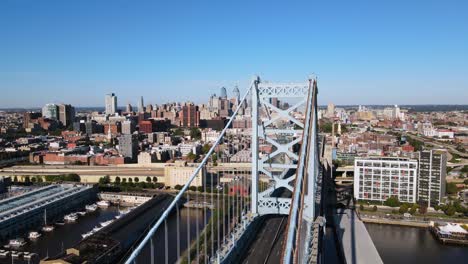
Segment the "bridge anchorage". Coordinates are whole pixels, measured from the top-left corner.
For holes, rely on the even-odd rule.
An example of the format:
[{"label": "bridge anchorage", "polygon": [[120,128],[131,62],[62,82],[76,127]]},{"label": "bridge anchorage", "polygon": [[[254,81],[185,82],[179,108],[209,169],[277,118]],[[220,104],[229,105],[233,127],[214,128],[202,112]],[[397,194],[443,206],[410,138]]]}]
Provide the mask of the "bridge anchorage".
[{"label": "bridge anchorage", "polygon": [[[321,183],[322,172],[321,151],[317,129],[317,81],[311,78],[307,82],[288,84],[263,82],[258,76],[251,83],[246,93],[237,103],[237,107],[228,120],[227,124],[186,183],[174,198],[172,202],[132,249],[124,258],[125,264],[136,263],[239,263],[245,259],[245,253],[263,224],[265,217],[284,215],[284,223],[278,226],[274,240],[278,240],[280,230],[282,234],[281,263],[321,263],[321,244],[324,222],[322,206]],[[169,218],[175,219],[176,233],[168,233]],[[184,203],[189,206],[181,207]]]}]

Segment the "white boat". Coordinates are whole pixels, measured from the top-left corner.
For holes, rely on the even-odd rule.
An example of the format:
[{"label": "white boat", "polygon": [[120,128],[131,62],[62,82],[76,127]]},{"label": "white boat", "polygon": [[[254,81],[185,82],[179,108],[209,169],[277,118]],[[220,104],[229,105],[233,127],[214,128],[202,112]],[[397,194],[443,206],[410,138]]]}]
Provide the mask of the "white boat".
[{"label": "white boat", "polygon": [[42,235],[38,232],[34,231],[30,232],[29,233],[29,239],[33,240],[37,239]]},{"label": "white boat", "polygon": [[99,224],[103,227],[110,225],[114,220],[107,220],[109,221],[102,222]]},{"label": "white boat", "polygon": [[90,205],[86,205],[85,207],[86,211],[91,212],[93,212],[97,210],[97,206],[96,204],[92,204]]},{"label": "white boat", "polygon": [[86,215],[86,211],[80,211],[76,213],[79,214],[81,216],[82,216]]},{"label": "white boat", "polygon": [[70,215],[66,215],[64,218],[64,221],[69,222],[75,222],[78,218],[76,214],[68,214]]},{"label": "white boat", "polygon": [[93,228],[92,232],[94,233],[99,231],[104,227],[95,226],[97,227]]},{"label": "white boat", "polygon": [[102,200],[98,202],[97,201],[97,206],[101,208],[106,208],[110,206],[110,202],[108,201]]},{"label": "white boat", "polygon": [[120,215],[117,215],[113,218],[118,219],[122,217],[122,214],[118,214]]},{"label": "white boat", "polygon": [[20,238],[16,238],[18,239],[13,239],[9,241],[9,245],[12,247],[16,247],[14,248],[25,246],[27,242],[24,239]]},{"label": "white boat", "polygon": [[83,239],[84,239],[92,235],[93,234],[95,233],[92,231],[85,233],[81,235]]},{"label": "white boat", "polygon": [[48,227],[47,223],[46,212],[46,208],[44,211],[44,226],[42,227],[42,231],[47,232],[52,232],[55,228],[54,226],[50,225]]}]

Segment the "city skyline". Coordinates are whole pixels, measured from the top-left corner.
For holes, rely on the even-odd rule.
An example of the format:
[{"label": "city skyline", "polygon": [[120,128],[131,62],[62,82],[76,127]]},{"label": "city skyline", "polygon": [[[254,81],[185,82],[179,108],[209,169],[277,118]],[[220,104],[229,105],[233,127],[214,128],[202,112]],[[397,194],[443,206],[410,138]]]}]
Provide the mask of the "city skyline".
[{"label": "city skyline", "polygon": [[85,2],[44,4],[31,1],[1,1],[0,6],[0,27],[4,41],[0,45],[0,88],[3,92],[0,102],[1,108],[22,107],[37,107],[49,102],[65,102],[79,106],[97,106],[102,104],[101,95],[111,92],[118,94],[122,104],[135,103],[137,95],[144,95],[148,102],[187,101],[200,102],[224,85],[230,93],[235,85],[244,93],[252,77],[257,74],[271,81],[283,80],[292,82],[303,81],[305,75],[317,73],[322,105],[332,101],[337,104],[464,104],[468,95],[468,61],[466,25],[468,19],[463,12],[467,4],[463,2],[442,3],[437,1],[376,3],[366,1],[336,5],[304,3],[283,4],[270,2],[217,4],[208,2],[180,5],[169,3],[160,4],[148,2],[132,5],[122,0],[110,5],[104,2]]}]

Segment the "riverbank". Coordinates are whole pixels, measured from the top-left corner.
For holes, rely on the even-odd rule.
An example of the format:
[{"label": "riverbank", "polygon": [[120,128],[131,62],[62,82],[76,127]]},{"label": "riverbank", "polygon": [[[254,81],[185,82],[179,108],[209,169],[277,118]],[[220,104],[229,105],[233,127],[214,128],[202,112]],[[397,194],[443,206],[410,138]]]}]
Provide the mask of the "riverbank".
[{"label": "riverbank", "polygon": [[361,220],[365,223],[379,224],[386,225],[391,225],[402,226],[411,227],[428,228],[430,223],[422,222],[407,221],[401,220],[388,219],[374,218],[369,218],[361,217]]}]

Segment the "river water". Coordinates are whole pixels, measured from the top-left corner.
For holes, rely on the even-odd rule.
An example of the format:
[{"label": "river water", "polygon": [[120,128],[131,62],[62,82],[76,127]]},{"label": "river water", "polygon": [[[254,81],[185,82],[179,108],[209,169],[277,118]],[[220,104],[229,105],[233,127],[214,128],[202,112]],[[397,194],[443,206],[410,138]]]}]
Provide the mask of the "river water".
[{"label": "river water", "polygon": [[447,245],[444,245],[438,242],[427,229],[423,228],[407,227],[387,225],[369,224],[365,225],[384,263],[388,264],[396,263],[400,264],[411,263],[437,264],[468,263],[468,247]]},{"label": "river water", "polygon": [[[82,239],[81,234],[85,233],[91,230],[100,223],[114,218],[118,213],[118,209],[115,205],[105,209],[99,209],[95,212],[79,217],[76,223],[66,224],[62,226],[57,226],[53,232],[47,233],[43,233],[41,237],[34,241],[26,239],[29,243],[19,250],[38,253],[41,259],[47,256],[53,257],[76,244]],[[197,233],[203,229],[205,223],[203,220],[204,215],[203,210],[195,209],[181,208],[179,213],[180,237],[181,244],[179,251],[182,252],[187,248],[187,239],[193,240]],[[176,244],[177,238],[176,234],[177,226],[177,215],[174,211],[169,217],[167,221],[169,248],[169,263],[174,263],[177,258],[177,249]],[[157,263],[165,259],[164,230],[163,229],[155,234],[155,258]],[[148,248],[146,248],[142,255],[145,260],[138,263],[145,263],[150,257]],[[209,210],[207,210],[206,218],[208,219],[210,215]],[[134,235],[129,229],[129,236]],[[188,217],[191,220],[187,223]]]}]

